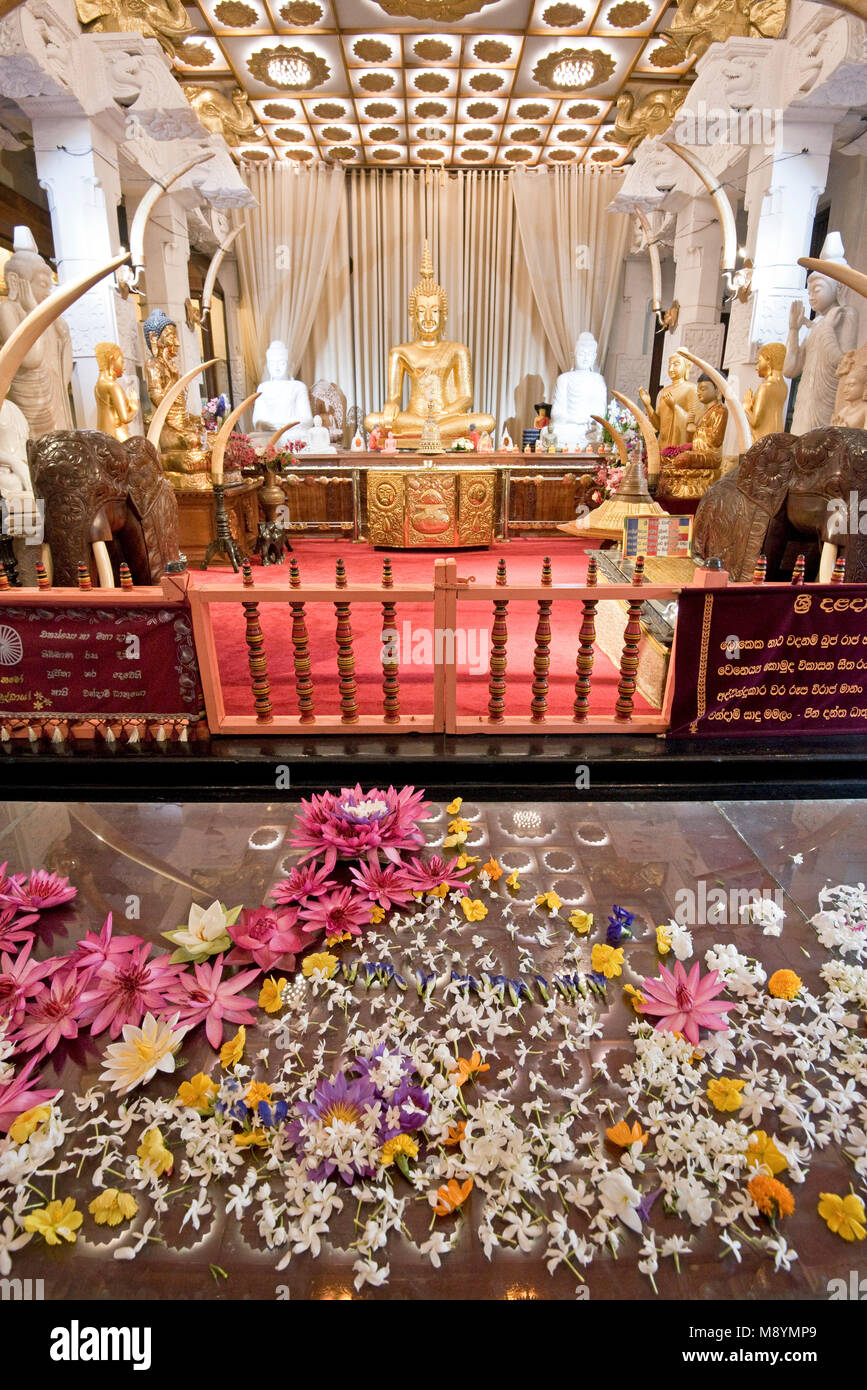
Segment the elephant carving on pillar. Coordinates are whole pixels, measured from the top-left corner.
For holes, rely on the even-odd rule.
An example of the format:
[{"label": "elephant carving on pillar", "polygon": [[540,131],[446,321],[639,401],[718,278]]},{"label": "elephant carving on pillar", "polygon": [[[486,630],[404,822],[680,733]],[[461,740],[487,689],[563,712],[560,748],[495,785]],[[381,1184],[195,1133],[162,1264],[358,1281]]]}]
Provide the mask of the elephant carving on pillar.
[{"label": "elephant carving on pillar", "polygon": [[829,426],[798,436],[786,433],[770,434],[759,440],[741,457],[738,465],[707,490],[696,511],[693,538],[694,553],[706,560],[717,556],[734,581],[751,580],[759,555],[766,555],[768,580],[787,579],[792,566],[780,567],[787,553],[792,559],[800,548],[806,556],[808,582],[818,578],[819,557],[825,547],[834,548],[845,557],[845,582],[867,582],[867,519],[860,516],[858,501],[867,494],[867,431]]},{"label": "elephant carving on pillar", "polygon": [[[179,560],[177,503],[155,447],[140,436],[121,442],[99,431],[54,431],[29,444],[29,464],[35,495],[44,500],[44,538],[50,549],[55,585],[76,586],[79,561],[93,570],[93,546],[104,544],[116,584],[120,562],[127,562],[135,584],[157,584],[169,562]],[[109,582],[96,565],[101,583]]]}]

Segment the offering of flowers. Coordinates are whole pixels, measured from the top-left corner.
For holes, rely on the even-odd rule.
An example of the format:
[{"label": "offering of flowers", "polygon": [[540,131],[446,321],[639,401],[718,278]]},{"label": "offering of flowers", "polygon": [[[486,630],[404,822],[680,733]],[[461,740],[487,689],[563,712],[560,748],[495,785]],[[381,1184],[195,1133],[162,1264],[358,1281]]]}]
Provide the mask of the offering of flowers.
[{"label": "offering of flowers", "polygon": [[219,396],[209,399],[202,408],[202,419],[207,432],[217,432],[231,405],[228,397],[223,392]]}]

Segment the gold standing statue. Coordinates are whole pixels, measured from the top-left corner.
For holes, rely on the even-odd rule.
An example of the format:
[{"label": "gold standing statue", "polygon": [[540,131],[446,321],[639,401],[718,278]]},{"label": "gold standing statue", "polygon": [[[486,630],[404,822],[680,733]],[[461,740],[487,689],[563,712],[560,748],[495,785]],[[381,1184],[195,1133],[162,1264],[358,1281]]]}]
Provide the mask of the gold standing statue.
[{"label": "gold standing statue", "polygon": [[[187,413],[184,397],[182,392],[170,407],[159,437],[159,448],[165,469],[175,489],[203,490],[210,488],[210,452],[201,445],[204,428],[201,418]],[[170,388],[178,382],[177,356],[179,343],[176,324],[160,309],[155,309],[144,322],[143,331],[147,347],[151,355],[144,369],[148,394],[154,406],[158,406]]]},{"label": "gold standing statue", "polygon": [[[481,431],[492,432],[495,428],[494,417],[472,411],[473,393],[472,366],[469,350],[465,344],[446,340],[443,335],[447,314],[446,291],[435,281],[428,243],[425,239],[419,282],[409,295],[409,313],[414,329],[413,340],[391,348],[388,360],[388,398],[382,411],[368,415],[364,422],[366,431],[392,432],[402,448],[419,448],[428,417],[435,419],[442,444],[447,445],[468,434],[473,423]],[[410,379],[410,398],[406,410],[400,409],[405,375]]]},{"label": "gold standing statue", "polygon": [[126,391],[120,382],[124,372],[124,357],[119,345],[109,342],[102,342],[95,345],[94,354],[100,371],[94,391],[97,408],[97,429],[121,441],[127,440],[130,436],[127,427],[138,411],[139,404],[136,394]]},{"label": "gold standing statue", "polygon": [[683,446],[690,442],[688,426],[695,418],[700,404],[695,385],[688,380],[690,365],[687,359],[675,352],[668,361],[670,384],[660,389],[654,410],[648,391],[642,387],[639,395],[651,422],[658,435],[660,448]]},{"label": "gold standing statue", "polygon": [[779,342],[764,344],[759,350],[756,367],[757,373],[762,382],[755,393],[748,389],[744,395],[743,404],[754,441],[783,429],[784,409],[788,393],[788,386],[783,377],[783,367],[786,355],[786,344]]}]

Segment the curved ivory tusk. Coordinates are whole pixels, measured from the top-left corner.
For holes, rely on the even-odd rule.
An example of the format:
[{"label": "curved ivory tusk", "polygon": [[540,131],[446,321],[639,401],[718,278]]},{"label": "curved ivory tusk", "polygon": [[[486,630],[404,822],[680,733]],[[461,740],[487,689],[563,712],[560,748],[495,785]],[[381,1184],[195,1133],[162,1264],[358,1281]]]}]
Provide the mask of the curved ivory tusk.
[{"label": "curved ivory tusk", "polygon": [[300,424],[300,420],[291,422],[283,426],[273,433],[266,447],[271,447],[275,446],[279,438],[288,430]]},{"label": "curved ivory tusk", "polygon": [[644,411],[629,398],[616,391],[612,391],[613,397],[621,403],[635,418],[641,431],[647,452],[648,472],[648,480],[658,478],[660,470],[660,452],[658,439],[650,420]]},{"label": "curved ivory tusk", "polygon": [[830,261],[808,257],[798,259],[798,264],[811,272],[817,272],[842,284],[856,291],[859,295],[867,297],[867,274],[849,266]]},{"label": "curved ivory tusk", "polygon": [[99,588],[116,588],[112,567],[105,541],[95,541],[92,545],[92,550],[97,571]]},{"label": "curved ivory tusk", "polygon": [[662,285],[661,266],[658,248],[652,236],[650,225],[642,212],[636,207],[635,214],[644,233],[648,252],[650,256],[652,279],[652,291],[653,295],[652,308],[654,313],[660,312],[662,308]]},{"label": "curved ivory tusk", "polygon": [[722,374],[706,362],[680,346],[675,350],[681,355],[700,368],[702,372],[708,376],[722,393],[728,406],[732,413],[738,439],[738,453],[745,453],[751,448],[753,441],[752,432],[743,407],[731,385]]},{"label": "curved ivory tusk", "polygon": [[151,213],[157,202],[172,184],[194,167],[212,158],[213,151],[205,151],[185,160],[172,171],[164,182],[153,182],[147,192],[139,203],[135,213],[130,231],[130,254],[133,271],[133,283],[144,264],[144,232]]},{"label": "curved ivory tusk", "polygon": [[621,465],[625,467],[628,465],[628,457],[625,439],[621,431],[604,418],[592,413],[591,418],[604,427],[612,436],[617,449]]},{"label": "curved ivory tusk", "polygon": [[193,379],[208,368],[216,364],[220,359],[211,359],[186,372],[166,393],[154,413],[147,431],[147,440],[159,451],[159,443],[161,432],[169,411],[177,397],[191,383]]},{"label": "curved ivory tusk", "polygon": [[835,542],[825,541],[821,549],[817,583],[830,583],[838,553],[838,547]]},{"label": "curved ivory tusk", "polygon": [[699,178],[711,196],[719,214],[723,235],[722,271],[731,273],[735,270],[737,255],[737,236],[735,218],[730,202],[724,190],[711,171],[693,152],[672,141],[664,141],[665,146],[676,153],[693,171]]},{"label": "curved ivory tusk", "polygon": [[223,476],[223,463],[226,446],[235,423],[247,408],[252,406],[261,393],[257,392],[247,398],[226,417],[214,440],[211,451],[211,467],[212,477],[215,482],[222,482]]},{"label": "curved ivory tusk", "polygon": [[29,312],[0,349],[0,406],[4,401],[12,381],[21,363],[37,340],[56,318],[99,281],[122,265],[128,258],[128,253],[123,252],[99,268],[76,280],[62,284],[44,300]]},{"label": "curved ivory tusk", "polygon": [[245,229],[245,223],[233,230],[212,257],[204,282],[200,309],[202,320],[210,309],[210,303],[218,272],[224,257],[237,238]]}]

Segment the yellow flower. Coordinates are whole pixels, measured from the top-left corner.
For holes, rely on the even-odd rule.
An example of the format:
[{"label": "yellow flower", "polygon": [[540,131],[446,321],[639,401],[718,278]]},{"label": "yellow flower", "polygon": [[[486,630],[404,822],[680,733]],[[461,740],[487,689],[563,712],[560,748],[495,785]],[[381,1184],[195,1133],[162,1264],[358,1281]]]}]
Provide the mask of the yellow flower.
[{"label": "yellow flower", "polygon": [[595,943],[592,949],[591,958],[591,964],[593,972],[603,974],[607,980],[618,977],[621,973],[624,960],[624,949],[616,948],[604,943]]},{"label": "yellow flower", "polygon": [[480,862],[480,856],[475,856],[469,855],[462,851],[457,858],[457,868],[463,869],[469,866]]},{"label": "yellow flower", "polygon": [[775,971],[768,981],[768,990],[773,997],[791,1000],[795,998],[802,988],[802,982],[795,972],[787,969]]},{"label": "yellow flower", "polygon": [[258,1000],[259,1007],[269,1014],[277,1013],[282,1005],[282,996],[288,982],[283,976],[278,979],[270,975],[263,983]]},{"label": "yellow flower", "polygon": [[765,1131],[760,1130],[752,1133],[748,1139],[747,1162],[749,1167],[762,1166],[768,1169],[773,1177],[787,1168],[787,1161],[777,1146],[773,1137],[768,1136]]},{"label": "yellow flower", "polygon": [[536,900],[536,906],[546,906],[551,913],[556,914],[562,905],[562,901],[554,890],[537,895]]},{"label": "yellow flower", "polygon": [[482,867],[492,881],[497,881],[502,875],[503,871],[498,861],[492,856]]},{"label": "yellow flower", "polygon": [[662,955],[667,954],[671,948],[671,937],[667,925],[658,925],[656,928],[656,942],[658,952]]},{"label": "yellow flower", "polygon": [[574,910],[569,916],[568,921],[570,926],[578,933],[583,935],[589,933],[593,925],[594,918],[593,914],[578,910]]},{"label": "yellow flower", "polygon": [[165,1173],[171,1172],[173,1165],[173,1156],[166,1146],[161,1131],[155,1126],[146,1131],[136,1152],[141,1164],[142,1168],[149,1177],[157,1177]]},{"label": "yellow flower", "polygon": [[213,1097],[218,1093],[218,1087],[206,1073],[200,1071],[189,1081],[185,1081],[180,1084],[176,1098],[180,1103],[201,1113],[205,1113],[210,1110]]},{"label": "yellow flower", "polygon": [[352,935],[347,931],[336,933],[334,935],[326,936],[325,943],[326,947],[331,947],[342,942],[352,940]]},{"label": "yellow flower", "polygon": [[462,797],[456,797],[446,808],[446,812],[451,816],[457,815],[460,811],[462,804]]},{"label": "yellow flower", "polygon": [[15,1144],[24,1144],[31,1136],[51,1115],[51,1105],[43,1104],[32,1108],[19,1115],[9,1129],[9,1135]]},{"label": "yellow flower", "polygon": [[848,1241],[863,1240],[867,1234],[864,1202],[853,1193],[841,1198],[838,1194],[821,1193],[818,1205],[818,1212],[833,1233]]},{"label": "yellow flower", "polygon": [[418,1144],[406,1134],[400,1134],[386,1141],[383,1147],[381,1157],[382,1167],[389,1167],[401,1155],[405,1155],[408,1159],[417,1157],[419,1150]]},{"label": "yellow flower", "polygon": [[302,963],[302,974],[309,979],[315,971],[324,974],[326,978],[331,978],[337,971],[339,962],[337,958],[328,952],[319,952],[307,956]]},{"label": "yellow flower", "polygon": [[515,870],[507,877],[506,882],[507,887],[513,890],[520,890],[520,884],[517,870]]},{"label": "yellow flower", "polygon": [[267,1082],[254,1081],[250,1083],[244,1099],[248,1107],[255,1111],[260,1101],[270,1104],[271,1098],[271,1087]]},{"label": "yellow flower", "polygon": [[88,1210],[98,1225],[116,1226],[122,1221],[131,1220],[139,1208],[136,1199],[130,1194],[121,1192],[116,1188],[108,1188],[101,1192],[88,1206]]},{"label": "yellow flower", "polygon": [[77,1211],[75,1199],[70,1197],[63,1201],[53,1200],[43,1207],[26,1215],[23,1219],[22,1224],[25,1230],[42,1235],[48,1245],[61,1245],[61,1238],[72,1244],[76,1241],[76,1232],[83,1222],[83,1215]]},{"label": "yellow flower", "polygon": [[626,983],[623,987],[624,994],[628,997],[630,1003],[635,1013],[638,1014],[642,1013],[642,1007],[645,1001],[645,996],[638,990],[630,984]]},{"label": "yellow flower", "polygon": [[442,883],[427,891],[427,896],[443,899],[450,890],[450,885],[447,883]]},{"label": "yellow flower", "polygon": [[479,921],[484,919],[487,915],[487,906],[480,900],[474,900],[464,896],[461,900],[461,905],[466,921]]},{"label": "yellow flower", "polygon": [[385,919],[385,910],[378,904],[374,904],[371,908],[369,920],[371,924],[379,924]]},{"label": "yellow flower", "polygon": [[267,1145],[268,1137],[266,1131],[259,1129],[248,1132],[239,1133],[234,1136],[234,1142],[237,1147],[263,1146]]},{"label": "yellow flower", "polygon": [[239,1062],[243,1056],[246,1038],[246,1028],[241,1024],[235,1036],[223,1044],[220,1050],[220,1064],[226,1070]]},{"label": "yellow flower", "polygon": [[470,831],[472,827],[471,822],[459,817],[457,817],[449,821],[448,826],[449,833],[462,835],[466,836]]},{"label": "yellow flower", "polygon": [[733,1111],[739,1109],[743,1099],[740,1093],[745,1085],[745,1081],[726,1077],[709,1079],[707,1086],[707,1096],[718,1111]]},{"label": "yellow flower", "polygon": [[640,1122],[636,1121],[630,1126],[624,1119],[606,1130],[606,1135],[611,1142],[620,1148],[628,1148],[639,1141],[644,1149],[650,1136],[643,1131]]}]

